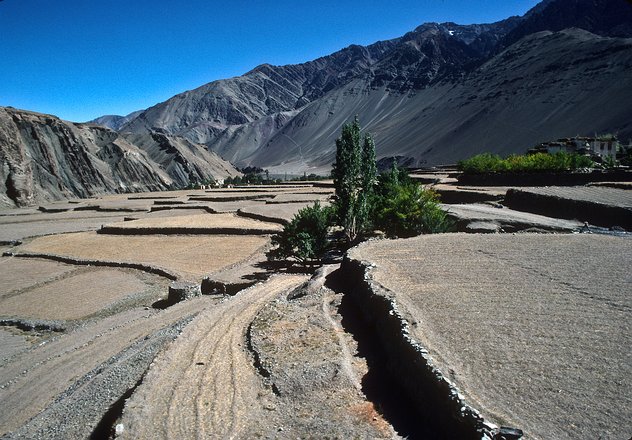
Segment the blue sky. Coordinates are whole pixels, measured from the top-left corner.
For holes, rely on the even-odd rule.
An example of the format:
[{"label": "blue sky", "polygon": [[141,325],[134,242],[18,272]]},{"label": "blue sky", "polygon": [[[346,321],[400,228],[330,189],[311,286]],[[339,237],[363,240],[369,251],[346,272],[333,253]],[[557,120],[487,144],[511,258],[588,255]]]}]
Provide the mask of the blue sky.
[{"label": "blue sky", "polygon": [[514,15],[521,15],[536,4],[539,0],[456,0],[346,1],[234,0],[230,1],[174,0],[0,0],[0,105],[50,113],[71,121],[84,121],[106,114],[124,114],[153,105],[181,92],[198,87],[210,81],[240,75],[263,63],[279,65],[304,62],[333,52],[351,44],[367,44],[400,36],[425,22],[453,21],[462,24],[493,22]]}]

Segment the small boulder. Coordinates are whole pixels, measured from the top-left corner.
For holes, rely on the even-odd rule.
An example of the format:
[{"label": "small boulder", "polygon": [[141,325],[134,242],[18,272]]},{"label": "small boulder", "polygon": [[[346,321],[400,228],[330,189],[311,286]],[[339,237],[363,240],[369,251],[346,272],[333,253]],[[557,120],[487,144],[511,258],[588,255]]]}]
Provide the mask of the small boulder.
[{"label": "small boulder", "polygon": [[173,304],[199,296],[201,296],[201,290],[199,284],[192,283],[173,281],[169,287],[168,300],[169,303]]}]

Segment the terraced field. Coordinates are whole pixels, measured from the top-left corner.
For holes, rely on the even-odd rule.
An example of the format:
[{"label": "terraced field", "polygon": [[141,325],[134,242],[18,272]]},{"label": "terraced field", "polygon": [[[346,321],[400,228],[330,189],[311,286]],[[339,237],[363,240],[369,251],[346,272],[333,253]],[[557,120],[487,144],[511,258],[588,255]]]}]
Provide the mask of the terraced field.
[{"label": "terraced field", "polygon": [[632,242],[631,238],[582,234],[469,234],[447,234],[361,244],[350,252],[350,258],[366,262],[373,280],[387,290],[387,294],[396,302],[414,338],[429,352],[435,365],[464,395],[466,400],[494,423],[524,428],[527,438],[573,439],[578,438],[625,438],[632,430],[632,367],[630,345],[632,338],[632,310],[631,285]]},{"label": "terraced field", "polygon": [[[489,422],[522,427],[529,438],[623,438],[631,432],[630,363],[630,264],[632,256],[629,233],[600,229],[609,235],[573,234],[449,234],[400,240],[375,240],[350,250],[351,261],[364,261],[369,277],[353,278],[358,274],[331,266],[312,276],[279,271],[265,261],[271,238],[299,210],[316,200],[328,204],[333,190],[308,184],[285,185],[108,196],[104,198],[51,203],[41,207],[0,212],[0,398],[0,435],[4,438],[306,438],[450,438],[431,413],[419,413],[414,394],[433,374],[446,378],[459,400],[458,411],[472,407]],[[419,179],[440,182],[439,190],[461,204],[443,205],[466,230],[487,232],[536,230],[540,232],[592,230],[576,220],[562,220],[501,207],[507,187],[464,189],[453,185],[453,177],[426,175]],[[361,314],[374,297],[355,304],[348,293],[371,281],[398,309]],[[409,363],[410,352],[431,354],[434,370],[407,383],[406,376],[424,364],[421,358]],[[174,304],[167,296],[184,288],[191,298]],[[425,393],[422,400],[443,412],[444,403]],[[385,346],[380,336],[394,330],[399,342]],[[403,319],[388,327],[370,322],[371,313],[375,319]]]},{"label": "terraced field", "polygon": [[[176,338],[194,316],[208,309],[233,332],[198,336],[221,338],[216,341],[207,341],[209,351],[221,346],[218,362],[233,353],[254,371],[245,351],[240,354],[243,328],[257,308],[291,284],[303,280],[304,276],[279,278],[279,286],[242,295],[239,300],[222,302],[219,296],[207,296],[176,304],[161,311],[172,279],[199,285],[204,277],[228,283],[253,282],[252,278],[266,276],[258,264],[265,260],[264,252],[269,248],[270,234],[280,231],[282,225],[239,216],[236,210],[255,204],[261,205],[284,190],[270,188],[259,201],[250,201],[249,190],[203,191],[107,196],[100,199],[51,203],[36,211],[32,208],[0,212],[0,239],[7,254],[0,259],[0,322],[5,326],[0,328],[0,434],[12,438],[78,438],[107,436],[110,424],[104,417],[112,405],[139,382],[156,356]],[[225,414],[217,413],[214,426],[219,427]],[[221,202],[199,202],[204,197],[214,197]],[[305,185],[288,190],[306,191]],[[235,391],[246,392],[250,387],[241,387]]]}]

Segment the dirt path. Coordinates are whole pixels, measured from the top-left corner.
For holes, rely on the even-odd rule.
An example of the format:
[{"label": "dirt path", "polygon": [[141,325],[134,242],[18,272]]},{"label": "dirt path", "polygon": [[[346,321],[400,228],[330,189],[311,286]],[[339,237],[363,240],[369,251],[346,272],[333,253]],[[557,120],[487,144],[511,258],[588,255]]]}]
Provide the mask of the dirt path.
[{"label": "dirt path", "polygon": [[259,397],[272,391],[265,388],[253,365],[246,348],[246,329],[259,310],[274,297],[299,285],[307,280],[307,276],[275,276],[265,283],[257,285],[199,315],[186,329],[170,349],[159,356],[147,374],[142,384],[126,404],[122,420],[118,427],[120,438],[141,439],[174,438],[235,438],[245,433],[250,419],[258,415],[261,405]]},{"label": "dirt path", "polygon": [[188,316],[194,315],[206,307],[214,304],[218,300],[206,297],[178,304],[163,311],[136,309],[93,322],[11,358],[0,366],[0,400],[2,407],[0,414],[0,435],[15,430],[52,403],[55,398],[86,374],[143,338]]}]

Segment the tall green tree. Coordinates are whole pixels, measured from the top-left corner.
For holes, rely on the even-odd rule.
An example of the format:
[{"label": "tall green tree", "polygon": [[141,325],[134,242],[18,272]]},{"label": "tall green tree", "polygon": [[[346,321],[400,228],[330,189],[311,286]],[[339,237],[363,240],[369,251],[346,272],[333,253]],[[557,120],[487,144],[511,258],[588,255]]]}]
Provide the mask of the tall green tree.
[{"label": "tall green tree", "polygon": [[358,235],[370,228],[371,208],[376,180],[375,148],[374,143],[370,135],[366,135],[362,141],[360,133],[360,125],[356,115],[352,123],[343,125],[340,136],[336,141],[336,161],[333,166],[332,173],[336,196],[335,206],[339,225],[343,227],[347,240],[352,242]]},{"label": "tall green tree", "polygon": [[358,196],[358,228],[361,233],[369,230],[373,227],[372,220],[375,202],[375,189],[377,182],[377,169],[375,153],[375,144],[370,134],[366,134],[364,138],[361,155],[360,174],[360,190]]}]

